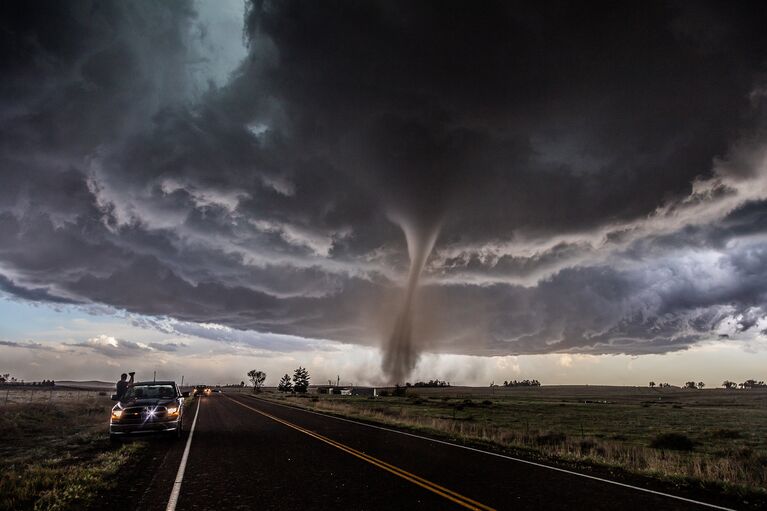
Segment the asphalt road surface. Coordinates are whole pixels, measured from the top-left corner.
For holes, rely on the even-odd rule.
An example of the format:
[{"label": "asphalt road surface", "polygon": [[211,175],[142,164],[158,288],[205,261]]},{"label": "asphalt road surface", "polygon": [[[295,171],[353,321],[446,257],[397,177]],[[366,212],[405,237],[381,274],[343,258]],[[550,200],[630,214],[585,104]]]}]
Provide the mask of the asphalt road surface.
[{"label": "asphalt road surface", "polygon": [[175,510],[448,510],[452,509],[499,510],[703,510],[716,508],[499,456],[316,414],[238,394],[215,394],[198,400],[187,412],[185,429],[189,429],[196,413],[197,419],[191,439],[188,434],[169,448],[157,449],[155,458],[148,461],[142,474],[131,485],[130,498],[121,501],[120,509],[167,510],[175,486],[176,492]]}]

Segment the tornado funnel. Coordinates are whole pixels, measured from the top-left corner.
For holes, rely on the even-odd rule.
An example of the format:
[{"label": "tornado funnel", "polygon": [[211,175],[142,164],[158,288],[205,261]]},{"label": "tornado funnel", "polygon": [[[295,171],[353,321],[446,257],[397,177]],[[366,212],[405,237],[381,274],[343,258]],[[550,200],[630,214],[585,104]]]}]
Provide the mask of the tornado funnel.
[{"label": "tornado funnel", "polygon": [[402,383],[409,375],[417,363],[420,352],[419,341],[413,337],[413,326],[415,299],[419,284],[421,274],[428,258],[434,247],[439,231],[439,224],[425,229],[416,228],[404,222],[397,222],[402,227],[406,237],[410,262],[410,269],[402,303],[385,347],[382,367],[393,383]]}]

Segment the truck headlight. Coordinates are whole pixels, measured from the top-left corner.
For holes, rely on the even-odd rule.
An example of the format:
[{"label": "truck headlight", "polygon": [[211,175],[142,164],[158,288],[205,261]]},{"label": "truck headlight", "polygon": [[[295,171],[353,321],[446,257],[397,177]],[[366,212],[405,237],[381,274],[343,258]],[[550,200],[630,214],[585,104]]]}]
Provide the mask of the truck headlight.
[{"label": "truck headlight", "polygon": [[169,416],[178,415],[178,412],[179,408],[177,407],[168,407],[167,410],[167,412]]},{"label": "truck headlight", "polygon": [[119,409],[115,409],[117,410],[112,410],[112,418],[115,419],[119,419],[121,416],[123,412],[123,410]]}]

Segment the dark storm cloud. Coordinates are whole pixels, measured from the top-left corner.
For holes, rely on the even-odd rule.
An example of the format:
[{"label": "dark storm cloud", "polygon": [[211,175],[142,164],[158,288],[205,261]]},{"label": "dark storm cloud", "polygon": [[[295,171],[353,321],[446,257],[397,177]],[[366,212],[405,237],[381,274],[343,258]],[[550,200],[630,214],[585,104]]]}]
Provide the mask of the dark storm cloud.
[{"label": "dark storm cloud", "polygon": [[25,300],[36,301],[41,301],[55,303],[77,303],[77,302],[53,295],[47,288],[28,288],[16,285],[13,281],[2,275],[0,275],[0,289],[11,295]]},{"label": "dark storm cloud", "polygon": [[[45,5],[4,2],[0,24],[2,80],[0,87],[0,288],[23,299],[102,303],[137,313],[305,337],[378,345],[403,315],[401,287],[414,260],[412,330],[420,348],[453,353],[498,354],[567,351],[638,354],[682,349],[714,332],[726,318],[740,318],[740,332],[752,331],[765,309],[767,178],[764,6],[656,2],[529,5],[504,2],[249,2],[243,16],[248,55],[222,87],[197,66],[198,18],[192,2],[77,2]],[[87,347],[104,351],[131,346],[101,342]],[[278,338],[254,341],[260,346],[277,346]]]},{"label": "dark storm cloud", "polygon": [[453,206],[456,212],[443,237],[498,237],[520,228],[556,231],[598,224],[606,219],[631,218],[651,212],[663,198],[687,195],[693,178],[711,172],[711,157],[723,153],[743,121],[742,114],[766,46],[757,21],[746,13],[731,15],[740,24],[718,51],[706,52],[672,27],[685,13],[665,4],[646,4],[640,8],[606,5],[586,11],[579,6],[528,7],[490,2],[475,10],[458,3],[350,3],[337,10],[309,2],[263,2],[253,8],[248,19],[255,57],[260,46],[274,49],[276,62],[255,60],[242,79],[261,86],[260,91],[279,102],[284,119],[273,119],[303,151],[325,156],[336,168],[373,188],[383,204],[425,221]]}]

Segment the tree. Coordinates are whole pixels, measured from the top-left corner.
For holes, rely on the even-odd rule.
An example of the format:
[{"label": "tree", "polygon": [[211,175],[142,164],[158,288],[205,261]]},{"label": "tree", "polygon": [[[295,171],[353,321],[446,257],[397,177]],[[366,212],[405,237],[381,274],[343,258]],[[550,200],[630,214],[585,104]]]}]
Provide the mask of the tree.
[{"label": "tree", "polygon": [[650,380],[649,385],[650,388],[654,388],[656,385],[657,384],[653,381],[651,381]]},{"label": "tree", "polygon": [[248,372],[247,375],[252,383],[253,385],[253,392],[260,392],[260,389],[263,385],[266,378],[266,373],[253,369]]},{"label": "tree", "polygon": [[703,389],[705,387],[705,383],[701,381],[702,382],[698,382],[697,385],[698,389]]},{"label": "tree", "polygon": [[[414,383],[406,382],[405,387],[449,387],[449,382],[444,381],[437,379],[434,380],[429,380],[428,382],[418,381]],[[497,386],[494,381],[489,385],[492,387]]]},{"label": "tree", "polygon": [[293,379],[293,388],[295,392],[300,393],[306,393],[308,389],[310,378],[308,371],[304,367],[299,366],[294,372]]},{"label": "tree", "polygon": [[278,385],[278,390],[282,392],[288,392],[292,391],[293,387],[290,376],[286,373],[281,379]]},{"label": "tree", "polygon": [[[524,379],[526,380],[519,381],[515,380],[511,381],[505,381],[504,386],[508,387],[527,386],[525,387],[534,386],[539,386],[542,384],[537,380],[532,380]],[[449,386],[449,383],[446,385]]]},{"label": "tree", "polygon": [[722,384],[723,387],[727,389],[733,389],[737,388],[737,384],[734,382],[729,380],[725,380]]},{"label": "tree", "polygon": [[684,388],[688,388],[693,389],[697,388],[696,383],[692,381],[689,381],[685,383]]}]

